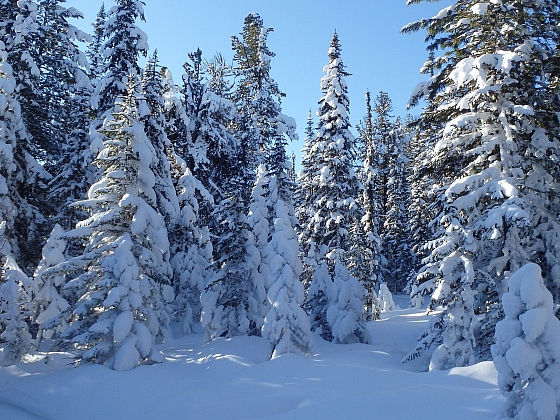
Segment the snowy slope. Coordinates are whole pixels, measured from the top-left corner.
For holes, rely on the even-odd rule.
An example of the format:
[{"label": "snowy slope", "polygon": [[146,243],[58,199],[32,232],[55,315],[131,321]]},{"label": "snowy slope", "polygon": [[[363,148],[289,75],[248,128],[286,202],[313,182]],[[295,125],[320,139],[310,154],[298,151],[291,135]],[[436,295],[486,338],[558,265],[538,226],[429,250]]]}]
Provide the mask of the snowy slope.
[{"label": "snowy slope", "polygon": [[116,372],[98,365],[90,365],[74,368],[66,366],[68,355],[54,354],[48,363],[40,360],[0,369],[0,420],[44,419],[57,420],[119,419],[197,419],[353,419],[357,418],[402,420],[417,419],[467,420],[492,419],[498,412],[503,400],[497,388],[497,375],[492,363],[486,362],[471,367],[425,373],[413,372],[414,366],[401,364],[402,357],[412,348],[416,338],[423,330],[427,317],[414,308],[383,313],[382,320],[367,324],[374,340],[371,345],[355,344],[349,345],[331,344],[316,336],[316,355],[309,357],[289,353],[268,362],[269,345],[265,339],[253,337],[239,337],[231,339],[218,339],[206,345],[201,346],[202,334],[196,334],[182,337],[159,347],[167,359],[163,364],[142,366],[127,372]]}]

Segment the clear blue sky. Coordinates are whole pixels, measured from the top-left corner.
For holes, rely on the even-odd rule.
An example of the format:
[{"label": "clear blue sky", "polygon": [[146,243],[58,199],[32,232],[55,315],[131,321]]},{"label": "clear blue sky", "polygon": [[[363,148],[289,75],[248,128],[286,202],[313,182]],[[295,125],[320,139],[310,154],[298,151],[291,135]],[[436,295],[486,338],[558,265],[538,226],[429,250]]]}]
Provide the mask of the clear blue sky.
[{"label": "clear blue sky", "polygon": [[[444,0],[434,3],[406,6],[406,0],[274,0],[146,0],[145,12],[146,22],[137,23],[148,35],[150,50],[157,48],[161,63],[172,70],[176,83],[181,81],[182,65],[187,59],[187,54],[194,51],[199,47],[208,60],[218,51],[228,60],[232,59],[231,36],[241,32],[245,16],[253,11],[259,13],[263,19],[265,26],[274,28],[268,39],[269,48],[277,55],[272,62],[272,75],[286,96],[283,100],[283,112],[297,120],[300,143],[289,145],[289,154],[293,149],[299,156],[308,109],[315,113],[321,94],[319,87],[323,67],[328,63],[327,51],[334,29],[338,32],[342,48],[342,58],[351,76],[346,79],[349,87],[351,120],[354,127],[365,113],[364,95],[368,88],[374,97],[381,90],[388,92],[393,102],[395,115],[406,115],[405,107],[414,86],[426,77],[418,73],[427,56],[423,40],[425,34],[402,35],[399,30],[407,23],[434,15],[442,8],[452,4],[453,0]],[[84,13],[85,19],[76,23],[81,29],[91,32],[91,25],[103,0],[67,0],[66,6],[72,6]],[[113,0],[105,0],[106,10],[114,5]],[[410,112],[417,115],[421,109],[415,108]]]}]

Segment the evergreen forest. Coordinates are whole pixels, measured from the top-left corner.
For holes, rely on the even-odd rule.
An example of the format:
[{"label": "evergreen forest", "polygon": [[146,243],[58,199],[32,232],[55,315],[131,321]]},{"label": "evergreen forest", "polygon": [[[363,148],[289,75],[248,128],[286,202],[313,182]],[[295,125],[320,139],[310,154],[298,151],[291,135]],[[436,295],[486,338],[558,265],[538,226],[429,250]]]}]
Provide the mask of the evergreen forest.
[{"label": "evergreen forest", "polygon": [[[421,365],[422,370],[444,370],[494,360],[500,390],[506,399],[503,419],[560,419],[560,6],[557,0],[458,0],[435,16],[407,24],[401,31],[424,33],[427,49],[422,81],[411,94],[409,117],[395,117],[389,94],[365,92],[366,112],[352,130],[346,68],[338,32],[325,41],[325,64],[317,106],[308,114],[301,163],[286,154],[286,145],[297,139],[295,119],[282,113],[283,90],[271,76],[274,53],[266,44],[272,31],[257,13],[248,14],[231,40],[234,60],[230,63],[219,54],[206,59],[199,49],[186,56],[182,75],[174,75],[148,46],[142,27],[145,1],[118,0],[109,8],[101,7],[89,35],[69,23],[82,14],[63,0],[0,0],[0,364],[10,366],[35,353],[70,352],[76,365],[100,364],[116,371],[129,371],[140,365],[164,362],[156,346],[177,335],[202,331],[204,342],[241,336],[260,336],[270,343],[270,359],[289,353],[313,355],[317,337],[336,344],[372,343],[367,325],[395,306],[391,295],[406,294],[412,307],[423,308],[431,317],[426,329],[402,361]],[[411,5],[432,0],[407,0]]]}]

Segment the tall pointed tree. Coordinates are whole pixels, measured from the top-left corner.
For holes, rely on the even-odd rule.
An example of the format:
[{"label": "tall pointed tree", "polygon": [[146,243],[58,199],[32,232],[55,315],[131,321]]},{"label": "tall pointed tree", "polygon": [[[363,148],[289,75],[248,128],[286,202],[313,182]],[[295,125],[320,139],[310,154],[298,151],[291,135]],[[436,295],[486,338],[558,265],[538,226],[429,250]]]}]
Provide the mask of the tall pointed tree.
[{"label": "tall pointed tree", "polygon": [[129,91],[123,102],[117,104],[119,111],[114,113],[114,119],[106,120],[103,130],[105,146],[93,162],[104,172],[102,178],[89,189],[88,199],[75,204],[89,211],[91,216],[79,224],[73,235],[84,235],[88,243],[83,254],[46,271],[45,275],[65,272],[78,274],[64,286],[68,292],[79,297],[73,309],[70,325],[62,335],[80,351],[78,360],[106,364],[117,370],[130,370],[145,360],[160,360],[153,346],[157,337],[165,336],[169,319],[165,310],[163,298],[169,298],[171,271],[168,260],[169,244],[163,218],[156,210],[155,177],[150,167],[154,159],[154,150],[139,119],[136,100],[136,87],[129,83]]},{"label": "tall pointed tree", "polygon": [[264,320],[262,335],[270,340],[273,349],[272,354],[273,358],[282,354],[298,351],[307,355],[313,351],[313,339],[311,333],[309,321],[302,306],[304,299],[304,288],[299,278],[302,271],[302,264],[299,258],[299,245],[294,227],[297,223],[294,210],[292,195],[292,182],[289,176],[289,165],[285,150],[285,140],[279,136],[276,140],[270,154],[269,161],[270,170],[269,175],[268,205],[273,211],[273,222],[267,254],[270,262],[268,297],[270,308]]},{"label": "tall pointed tree", "polygon": [[[313,267],[322,264],[326,264],[327,272],[332,279],[337,261],[348,265],[349,235],[352,224],[362,217],[362,211],[357,201],[361,189],[361,185],[354,170],[354,137],[350,131],[349,112],[349,102],[345,77],[349,76],[341,59],[341,48],[336,31],[331,41],[328,53],[329,63],[324,68],[325,75],[321,80],[321,88],[323,95],[319,102],[317,134],[304,159],[313,171],[313,175],[306,179],[302,179],[302,190],[305,197],[301,204],[306,207],[308,218],[303,221],[303,229],[300,235],[300,241],[307,265]],[[309,293],[306,306],[312,320],[312,326],[315,330],[321,325],[324,338],[330,335],[325,317],[327,300],[331,297],[323,290],[324,298],[318,299]],[[311,283],[310,290],[315,287]],[[319,277],[315,276],[313,282]]]},{"label": "tall pointed tree", "polygon": [[238,84],[233,96],[233,100],[237,107],[240,119],[245,120],[239,127],[237,136],[241,139],[248,137],[246,141],[251,153],[251,157],[254,161],[254,168],[264,161],[269,149],[274,144],[274,138],[279,135],[286,135],[291,140],[297,139],[295,120],[282,114],[280,102],[285,95],[280,90],[277,84],[271,77],[271,60],[275,54],[268,49],[267,42],[268,34],[272,32],[273,28],[266,28],[261,17],[256,13],[251,13],[245,19],[243,29],[239,37],[232,36],[232,45],[234,53],[235,70],[239,78]]}]

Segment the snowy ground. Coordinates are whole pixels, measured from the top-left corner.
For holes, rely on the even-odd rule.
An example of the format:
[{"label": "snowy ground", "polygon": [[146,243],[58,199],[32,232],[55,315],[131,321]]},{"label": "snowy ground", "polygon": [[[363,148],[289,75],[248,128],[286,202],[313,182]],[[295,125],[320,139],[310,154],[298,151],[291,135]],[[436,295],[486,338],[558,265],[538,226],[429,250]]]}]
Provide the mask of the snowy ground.
[{"label": "snowy ground", "polygon": [[368,324],[374,340],[372,345],[341,345],[328,343],[316,336],[316,355],[309,357],[290,354],[268,361],[268,344],[263,338],[242,337],[226,340],[222,338],[204,346],[200,345],[201,335],[184,336],[160,347],[168,361],[158,365],[143,366],[127,372],[116,372],[98,365],[69,367],[66,354],[55,354],[48,363],[43,360],[0,369],[0,420],[47,419],[51,420],[128,419],[196,420],[213,419],[386,419],[390,420],[429,419],[460,420],[494,419],[503,401],[497,387],[497,375],[492,363],[486,362],[471,367],[425,373],[414,372],[414,366],[402,365],[400,360],[412,348],[428,318],[413,308],[384,313],[382,320]]}]

